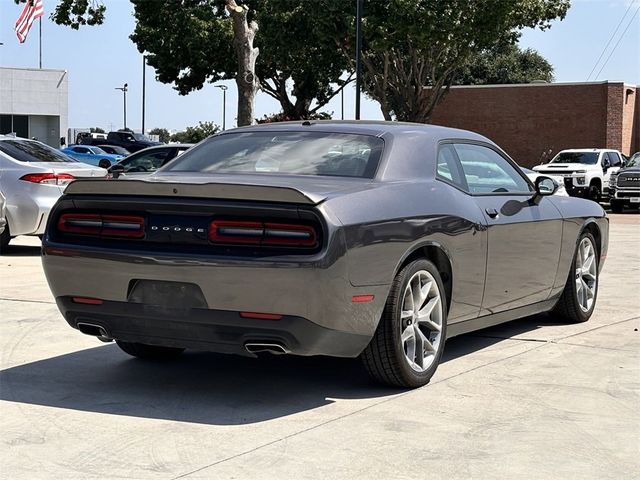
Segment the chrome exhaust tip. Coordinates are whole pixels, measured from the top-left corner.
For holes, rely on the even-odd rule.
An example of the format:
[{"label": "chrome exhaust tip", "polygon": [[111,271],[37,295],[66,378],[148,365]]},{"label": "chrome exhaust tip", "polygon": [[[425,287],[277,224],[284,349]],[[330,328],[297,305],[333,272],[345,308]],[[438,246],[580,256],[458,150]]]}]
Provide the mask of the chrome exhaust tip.
[{"label": "chrome exhaust tip", "polygon": [[78,322],[77,325],[78,329],[84,334],[96,337],[100,340],[106,343],[113,341],[113,338],[110,337],[102,326],[94,324],[82,322]]},{"label": "chrome exhaust tip", "polygon": [[245,344],[245,348],[249,353],[254,354],[266,352],[277,355],[291,353],[285,347],[280,344],[276,343],[265,343],[249,342]]}]

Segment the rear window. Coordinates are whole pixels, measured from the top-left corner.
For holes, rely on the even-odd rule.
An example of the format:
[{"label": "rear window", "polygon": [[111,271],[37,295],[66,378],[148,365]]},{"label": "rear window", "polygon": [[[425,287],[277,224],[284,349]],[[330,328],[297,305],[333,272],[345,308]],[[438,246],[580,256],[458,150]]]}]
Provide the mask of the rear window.
[{"label": "rear window", "polygon": [[76,162],[75,160],[61,152],[51,147],[40,142],[27,140],[16,139],[14,140],[8,140],[0,141],[0,151],[19,161],[26,162]]},{"label": "rear window", "polygon": [[184,172],[285,174],[294,175],[314,175],[370,178],[374,176],[383,150],[384,142],[378,137],[364,135],[311,132],[247,132],[220,135],[212,137],[186,152],[162,169],[163,171]]}]

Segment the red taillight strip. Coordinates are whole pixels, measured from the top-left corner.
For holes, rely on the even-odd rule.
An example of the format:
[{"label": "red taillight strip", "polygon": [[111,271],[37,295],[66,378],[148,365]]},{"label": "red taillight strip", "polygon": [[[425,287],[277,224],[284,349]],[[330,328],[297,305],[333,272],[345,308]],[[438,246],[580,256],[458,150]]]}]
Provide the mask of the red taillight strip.
[{"label": "red taillight strip", "polygon": [[273,245],[283,245],[314,246],[316,243],[316,235],[313,227],[305,225],[284,224],[272,223],[266,223],[265,226],[264,244]]},{"label": "red taillight strip", "polygon": [[95,298],[83,297],[72,297],[72,301],[75,303],[84,304],[95,305],[99,305],[103,304],[103,300]]},{"label": "red taillight strip", "polygon": [[257,319],[266,320],[278,320],[282,319],[283,315],[278,314],[274,314],[254,312],[240,312],[240,316],[243,318]]},{"label": "red taillight strip", "polygon": [[352,302],[357,303],[369,302],[373,300],[374,299],[374,295],[356,295],[352,296]]},{"label": "red taillight strip", "polygon": [[58,221],[58,228],[61,232],[70,233],[136,238],[140,238],[145,235],[144,226],[144,218],[139,216],[111,215],[90,214],[78,213],[71,213],[61,215]]},{"label": "red taillight strip", "polygon": [[209,239],[214,242],[219,243],[231,243],[254,244],[259,244],[264,234],[264,228],[261,222],[225,221],[216,220],[210,223],[209,228]]},{"label": "red taillight strip", "polygon": [[312,226],[296,224],[268,223],[245,221],[236,221],[214,220],[209,224],[209,239],[215,243],[248,244],[278,246],[297,246],[312,247],[316,245],[317,241],[316,231]]}]

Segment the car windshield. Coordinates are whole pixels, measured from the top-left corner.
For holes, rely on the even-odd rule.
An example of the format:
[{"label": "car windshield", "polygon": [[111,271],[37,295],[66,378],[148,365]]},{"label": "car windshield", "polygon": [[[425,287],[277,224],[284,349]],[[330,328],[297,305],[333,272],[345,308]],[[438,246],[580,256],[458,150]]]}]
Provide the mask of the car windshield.
[{"label": "car windshield", "polygon": [[19,161],[26,162],[77,162],[75,160],[60,151],[53,148],[40,142],[20,139],[8,140],[0,141],[0,151]]},{"label": "car windshield", "polygon": [[625,167],[631,167],[640,166],[640,151],[632,156],[626,164]]},{"label": "car windshield", "polygon": [[574,163],[594,165],[598,163],[599,152],[560,152],[552,159],[550,163]]},{"label": "car windshield", "polygon": [[189,150],[162,169],[163,171],[250,174],[314,175],[373,178],[380,160],[384,144],[383,140],[377,137],[365,135],[293,131],[289,132],[248,132],[224,134],[209,138],[199,145]]},{"label": "car windshield", "polygon": [[145,135],[137,133],[134,133],[133,136],[137,141],[145,141],[150,142],[151,140]]},{"label": "car windshield", "polygon": [[108,152],[106,152],[102,149],[98,147],[89,147],[89,151],[90,150],[95,154],[105,154]]}]

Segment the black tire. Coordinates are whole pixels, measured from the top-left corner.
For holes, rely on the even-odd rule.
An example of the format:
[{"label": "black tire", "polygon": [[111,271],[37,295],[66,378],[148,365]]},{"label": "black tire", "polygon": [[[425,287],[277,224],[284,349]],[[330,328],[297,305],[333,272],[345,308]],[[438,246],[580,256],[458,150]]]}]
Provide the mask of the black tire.
[{"label": "black tire", "polygon": [[98,167],[102,168],[107,169],[111,167],[111,162],[107,159],[101,159],[98,163]]},{"label": "black tire", "polygon": [[174,359],[181,355],[185,349],[173,347],[159,346],[116,340],[117,345],[126,353],[135,357],[148,360],[169,360]]},{"label": "black tire", "polygon": [[624,204],[622,202],[616,201],[612,199],[610,202],[611,211],[614,213],[622,213],[624,208]]},{"label": "black tire", "polygon": [[[381,318],[373,338],[361,355],[361,359],[366,369],[372,378],[381,383],[397,387],[414,388],[423,386],[428,383],[435,372],[441,359],[446,338],[446,329],[447,307],[446,295],[440,275],[434,264],[425,259],[419,259],[408,264],[399,272],[394,280]],[[436,281],[440,296],[440,303],[442,307],[440,342],[431,364],[428,368],[421,372],[412,369],[405,355],[403,343],[401,339],[402,329],[401,311],[405,290],[412,277],[421,270],[426,270]]]},{"label": "black tire", "polygon": [[[593,234],[585,231],[579,238],[569,274],[566,284],[558,302],[551,313],[555,317],[561,321],[567,323],[580,323],[588,321],[592,314],[596,304],[599,287],[599,254]],[[596,286],[595,293],[591,307],[586,311],[581,308],[578,299],[578,294],[576,280],[577,261],[579,253],[579,246],[585,237],[589,239],[596,253],[595,257],[596,267]]]},{"label": "black tire", "polygon": [[587,194],[587,198],[595,202],[599,202],[601,197],[601,192],[600,187],[596,184],[595,183],[590,185]]},{"label": "black tire", "polygon": [[5,227],[4,231],[0,235],[0,253],[5,253],[11,239],[8,223]]}]

